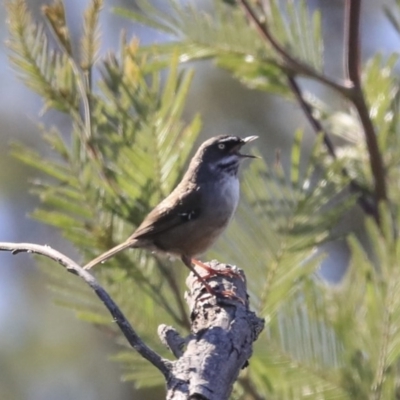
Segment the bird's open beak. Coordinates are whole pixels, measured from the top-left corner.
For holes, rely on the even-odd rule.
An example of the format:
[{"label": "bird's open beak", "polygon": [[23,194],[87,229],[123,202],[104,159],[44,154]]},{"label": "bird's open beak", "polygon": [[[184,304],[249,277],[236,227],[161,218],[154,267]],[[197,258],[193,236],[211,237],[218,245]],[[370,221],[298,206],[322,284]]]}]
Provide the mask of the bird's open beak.
[{"label": "bird's open beak", "polygon": [[[242,139],[242,143],[241,146],[242,146],[255,140],[258,139],[258,136],[249,136],[247,137]],[[252,155],[247,154],[243,154],[238,152],[238,154],[240,157],[247,158],[259,158],[259,157]]]},{"label": "bird's open beak", "polygon": [[259,138],[257,137],[259,136],[249,136],[241,140],[245,143],[243,144],[245,144],[253,141]]}]

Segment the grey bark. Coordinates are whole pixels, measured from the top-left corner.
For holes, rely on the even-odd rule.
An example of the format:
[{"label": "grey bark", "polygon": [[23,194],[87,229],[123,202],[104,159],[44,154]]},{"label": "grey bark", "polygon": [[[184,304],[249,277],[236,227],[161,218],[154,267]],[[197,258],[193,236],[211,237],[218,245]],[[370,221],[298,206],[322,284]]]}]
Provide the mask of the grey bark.
[{"label": "grey bark", "polygon": [[[170,376],[167,382],[167,400],[223,400],[228,399],[232,391],[233,385],[242,369],[247,367],[248,361],[252,354],[253,344],[264,327],[264,321],[258,317],[250,310],[243,271],[236,269],[238,276],[216,276],[209,280],[210,285],[218,289],[231,292],[236,298],[228,299],[216,298],[208,294],[191,273],[187,281],[188,290],[186,298],[190,310],[191,322],[191,333],[189,337],[183,340],[173,328],[164,325],[159,328],[159,334],[161,339],[178,359],[171,364]],[[213,261],[209,264],[212,268],[220,270],[233,267]],[[197,271],[201,274],[202,270],[197,267]]]}]

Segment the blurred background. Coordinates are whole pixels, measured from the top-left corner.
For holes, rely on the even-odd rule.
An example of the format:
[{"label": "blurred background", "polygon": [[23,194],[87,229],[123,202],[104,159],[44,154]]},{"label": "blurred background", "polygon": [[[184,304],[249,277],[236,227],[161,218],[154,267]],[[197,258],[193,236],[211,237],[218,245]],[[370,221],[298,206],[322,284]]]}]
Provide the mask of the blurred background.
[{"label": "blurred background", "polygon": [[[29,255],[12,256],[8,253],[0,253],[0,400],[62,400],[151,399],[159,396],[134,390],[131,383],[121,383],[119,365],[109,360],[115,349],[108,339],[89,325],[76,319],[71,311],[53,304],[51,293],[46,287],[45,280]],[[0,242],[31,242],[50,245],[76,259],[77,255],[55,230],[30,219],[29,214],[39,202],[29,191],[31,180],[37,178],[37,174],[9,156],[9,144],[14,141],[20,141],[43,152],[38,121],[47,125],[68,126],[62,115],[53,113],[42,115],[42,105],[39,98],[18,81],[7,60],[7,31],[5,7],[2,1],[0,8],[0,93]],[[198,111],[203,117],[202,139],[219,134],[260,135],[259,146],[269,162],[273,162],[275,149],[281,149],[283,163],[287,151],[291,145],[294,129],[304,128],[310,144],[314,137],[298,108],[276,97],[247,89],[207,61],[191,65],[196,71],[185,114],[188,120]],[[400,40],[383,13],[383,1],[365,0],[363,4],[362,23],[363,59],[378,51],[385,55],[400,49]],[[325,68],[328,75],[343,76],[342,54],[343,0],[309,0],[310,8],[321,8],[325,43]],[[120,29],[125,29],[128,36],[138,36],[143,44],[168,40],[159,33],[131,23],[114,15],[111,9],[116,6],[135,7],[134,1],[106,0],[101,20],[102,40],[102,55],[118,48]],[[345,244],[338,242],[326,247],[328,257],[320,273],[331,282],[337,282],[346,268],[347,254]],[[71,32],[76,38],[80,32],[83,11],[88,1],[68,0],[65,4]],[[27,0],[30,9],[39,19],[42,0]],[[323,92],[325,99],[340,109],[340,100],[333,93]],[[350,224],[357,230],[361,216],[355,215]],[[208,7],[210,1],[202,2],[197,0],[195,5]],[[308,86],[320,94],[324,88]],[[165,2],[159,0],[160,7],[165,7]]]}]

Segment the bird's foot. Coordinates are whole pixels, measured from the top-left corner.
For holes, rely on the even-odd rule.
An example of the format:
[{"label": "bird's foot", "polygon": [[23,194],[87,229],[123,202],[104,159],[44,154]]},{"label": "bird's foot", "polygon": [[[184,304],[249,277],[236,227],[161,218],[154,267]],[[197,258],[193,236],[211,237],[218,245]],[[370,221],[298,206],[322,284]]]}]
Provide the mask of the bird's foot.
[{"label": "bird's foot", "polygon": [[[244,305],[247,304],[245,300],[237,296],[234,291],[230,290],[226,290],[218,291],[210,286],[206,279],[212,276],[219,275],[223,275],[233,277],[240,277],[240,279],[244,280],[241,275],[227,268],[223,270],[216,270],[212,268],[198,260],[186,256],[182,256],[182,260],[184,263],[192,272],[196,277],[197,281],[201,282],[208,293],[213,296],[222,300],[225,299],[235,300],[239,302]],[[209,273],[205,276],[201,276],[196,270],[193,266],[193,264],[203,268]]]},{"label": "bird's foot", "polygon": [[222,290],[224,291],[219,291],[215,294],[217,298],[222,298],[222,300],[227,299],[237,301],[241,303],[242,305],[246,305],[246,301],[240,297],[237,296],[234,291],[230,290]]},{"label": "bird's foot", "polygon": [[207,279],[213,276],[217,276],[217,275],[230,277],[231,278],[240,278],[243,282],[244,280],[243,275],[238,272],[236,272],[230,268],[220,269],[222,270],[217,270],[200,261],[196,259],[192,258],[191,261],[194,265],[198,266],[204,269],[209,273],[203,276],[202,275],[203,279]]}]

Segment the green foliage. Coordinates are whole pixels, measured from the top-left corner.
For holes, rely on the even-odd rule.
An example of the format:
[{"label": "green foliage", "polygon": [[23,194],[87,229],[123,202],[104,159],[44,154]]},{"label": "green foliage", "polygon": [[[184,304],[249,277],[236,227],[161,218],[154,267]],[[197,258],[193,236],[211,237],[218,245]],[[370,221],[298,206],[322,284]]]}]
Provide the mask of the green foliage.
[{"label": "green foliage", "polygon": [[255,31],[247,29],[247,23],[240,9],[216,2],[211,6],[214,12],[200,12],[193,4],[183,5],[171,0],[167,2],[170,7],[170,13],[162,13],[145,0],[141,0],[138,4],[142,12],[135,12],[122,9],[116,9],[117,14],[161,31],[178,39],[170,43],[152,45],[142,48],[141,52],[154,55],[165,60],[173,53],[177,52],[181,62],[203,59],[213,59],[217,65],[228,70],[239,80],[252,88],[267,91],[285,96],[289,96],[285,77],[277,66],[278,61],[271,50],[260,39]]},{"label": "green foliage", "polygon": [[[175,51],[179,52],[181,62],[209,58],[213,59],[217,65],[231,72],[234,77],[251,88],[265,91],[287,97],[291,96],[280,63],[280,59],[269,46],[262,41],[256,31],[248,28],[247,22],[241,9],[237,6],[214,2],[205,5],[206,12],[202,12],[192,3],[182,5],[172,0],[168,1],[170,13],[161,12],[146,0],[137,2],[141,12],[135,12],[122,9],[116,9],[117,14],[161,31],[179,40],[172,43],[153,45],[141,50],[164,58]],[[307,62],[316,69],[322,69],[323,52],[320,16],[318,11],[309,14],[305,0],[296,4],[292,1],[287,2],[284,12],[280,9],[277,1],[273,1],[270,8],[265,16],[271,25],[276,39],[296,57]],[[206,10],[212,8],[212,13]]]},{"label": "green foliage", "polygon": [[396,111],[397,103],[396,98],[398,94],[398,90],[394,76],[394,69],[398,59],[398,55],[394,54],[385,60],[379,53],[368,62],[363,72],[363,81],[366,99],[369,105],[370,109],[371,118],[375,125],[379,127],[379,145],[382,151],[386,155],[394,144],[397,149],[397,144],[394,140],[393,135],[393,118]]},{"label": "green foliage", "polygon": [[[95,84],[96,92],[86,85],[79,93],[81,104],[90,108],[90,121],[85,120],[87,113],[79,114],[77,109],[64,107],[63,111],[72,119],[72,131],[64,136],[55,128],[43,128],[43,138],[56,155],[51,160],[45,159],[35,151],[18,144],[13,144],[13,154],[23,162],[39,170],[47,178],[35,181],[33,191],[41,199],[41,207],[32,214],[34,218],[60,229],[65,237],[83,254],[86,260],[126,238],[154,204],[166,195],[179,180],[200,129],[200,119],[197,115],[190,123],[184,124],[181,119],[185,99],[193,74],[189,71],[178,72],[178,57],[171,58],[168,74],[164,82],[160,76],[163,66],[155,60],[138,54],[138,43],[122,40],[120,54],[110,56],[101,63],[102,78]],[[187,328],[188,322],[180,289],[184,276],[183,268],[168,260],[157,260],[149,252],[125,252],[109,263],[98,273],[110,292],[132,321],[136,321],[135,328],[160,353],[165,352],[155,335],[157,323],[164,322]],[[90,291],[84,288],[72,291],[77,279],[69,280],[64,274],[53,272],[50,277],[59,302],[76,310],[78,316],[115,335],[117,341],[121,342],[120,334],[106,313],[96,304]],[[12,60],[22,58],[24,62],[15,65],[23,81],[31,79],[30,70],[54,53],[59,58],[66,57],[65,64],[72,65],[71,74],[75,87],[87,82],[77,63],[70,63],[66,40],[60,37],[64,44],[58,51],[44,47],[30,58],[25,57],[25,49],[30,47],[29,38],[10,29]],[[94,30],[98,2],[94,2],[87,11],[83,41],[86,54],[82,67],[89,75],[94,65],[97,45],[89,44],[97,38],[89,29]],[[18,10],[9,4],[11,26],[15,26],[22,16],[25,30],[43,32],[41,25],[33,25],[26,7]],[[45,84],[52,87],[46,91],[48,108],[60,109],[55,103],[58,99],[58,87],[65,82],[47,80]],[[54,9],[50,5],[46,10],[46,16],[51,14],[55,21],[53,35],[62,24],[59,19],[63,16],[58,2]],[[148,380],[151,385],[161,384],[161,378]],[[130,357],[141,363],[140,357],[130,352]],[[162,322],[158,319],[160,309],[165,311]],[[133,377],[132,363],[126,375]],[[138,372],[143,375],[142,367]]]},{"label": "green foliage", "polygon": [[83,70],[89,70],[96,62],[99,50],[100,42],[100,33],[98,25],[99,14],[103,4],[102,0],[96,0],[91,2],[88,8],[85,13],[84,17],[84,21],[83,32],[81,40],[81,66]]},{"label": "green foliage", "polygon": [[7,3],[7,7],[9,15],[9,24],[10,38],[8,44],[11,51],[10,58],[11,63],[24,83],[32,90],[39,94],[43,99],[46,109],[51,108],[70,113],[77,112],[79,104],[77,90],[71,66],[68,60],[68,55],[62,52],[55,51],[49,47],[48,38],[44,32],[44,27],[33,22],[31,15],[28,13],[25,1],[11,1]]},{"label": "green foliage", "polygon": [[303,0],[296,2],[292,0],[286,2],[285,7],[281,7],[277,0],[270,1],[267,17],[269,28],[282,45],[288,50],[290,54],[304,61],[312,66],[317,70],[322,68],[323,46],[321,36],[321,17],[319,11],[314,11],[310,16],[307,7],[307,2]]},{"label": "green foliage", "polygon": [[[372,121],[379,130],[378,139],[390,184],[388,205],[381,207],[379,228],[375,220],[367,220],[368,251],[353,234],[348,239],[352,262],[344,279],[337,287],[328,286],[318,278],[318,270],[324,257],[321,244],[337,239],[334,229],[338,221],[352,213],[358,198],[347,190],[351,179],[367,189],[371,187],[370,161],[360,123],[349,108],[337,111],[313,95],[304,96],[317,118],[329,132],[345,139],[334,160],[327,154],[320,134],[309,153],[301,130],[295,133],[291,154],[278,154],[275,162],[253,161],[244,171],[242,200],[237,215],[224,238],[210,254],[225,262],[233,262],[245,268],[253,308],[266,319],[267,326],[257,342],[255,352],[235,394],[236,399],[256,398],[245,391],[250,386],[264,399],[394,399],[398,392],[400,346],[399,327],[400,304],[399,285],[399,168],[398,85],[393,73],[397,57],[374,56],[363,69],[363,88]],[[85,14],[79,55],[75,54],[70,42],[63,4],[57,1],[42,10],[58,48],[53,49],[42,25],[33,21],[24,1],[13,0],[8,2],[10,61],[24,83],[42,97],[47,110],[63,111],[71,120],[71,131],[63,134],[56,128],[43,127],[43,138],[53,153],[51,160],[20,144],[13,144],[13,154],[26,164],[36,168],[45,177],[32,186],[42,203],[32,216],[58,228],[86,260],[125,240],[152,207],[170,192],[180,179],[201,127],[199,115],[187,124],[181,120],[193,72],[179,67],[184,62],[207,58],[213,60],[250,88],[291,98],[286,82],[287,72],[279,57],[250,26],[237,2],[215,2],[212,12],[169,0],[169,13],[162,12],[145,0],[139,1],[140,12],[117,9],[118,14],[172,36],[173,42],[143,47],[135,40],[129,41],[122,35],[119,51],[99,60],[101,0],[92,0]],[[100,278],[141,336],[161,354],[165,353],[155,335],[158,323],[170,323],[184,332],[189,326],[182,293],[185,270],[178,264],[138,250],[120,253],[98,270]],[[74,309],[77,315],[113,335],[122,349],[115,358],[125,366],[124,378],[144,387],[163,384],[161,377],[154,368],[129,349],[116,328],[91,292],[76,278],[56,269],[45,267],[59,303]],[[323,69],[320,13],[308,11],[305,1],[287,1],[285,7],[273,0],[268,10],[261,6],[256,10],[265,18],[274,37],[292,56],[319,71]],[[100,70],[100,79],[93,81],[94,69]],[[287,168],[280,157],[289,160]]]},{"label": "green foliage", "polygon": [[256,345],[256,349],[251,361],[251,376],[261,394],[267,398],[286,399],[302,399],[306,390],[310,398],[349,398],[340,384],[338,370],[342,364],[342,345],[331,323],[318,307],[326,287],[312,277],[324,257],[316,251],[319,245],[332,236],[330,231],[335,219],[355,203],[352,198],[344,202],[332,202],[333,198],[345,187],[346,179],[332,179],[332,171],[340,166],[333,166],[329,173],[319,168],[319,161],[327,156],[321,146],[321,140],[317,140],[310,156],[302,163],[302,131],[297,131],[292,149],[290,169],[285,172],[278,158],[271,170],[264,163],[252,163],[244,173],[243,196],[238,214],[223,242],[219,245],[216,254],[225,254],[240,265],[251,266],[245,269],[252,303],[256,310],[267,318],[268,325],[266,334],[262,334]]}]

